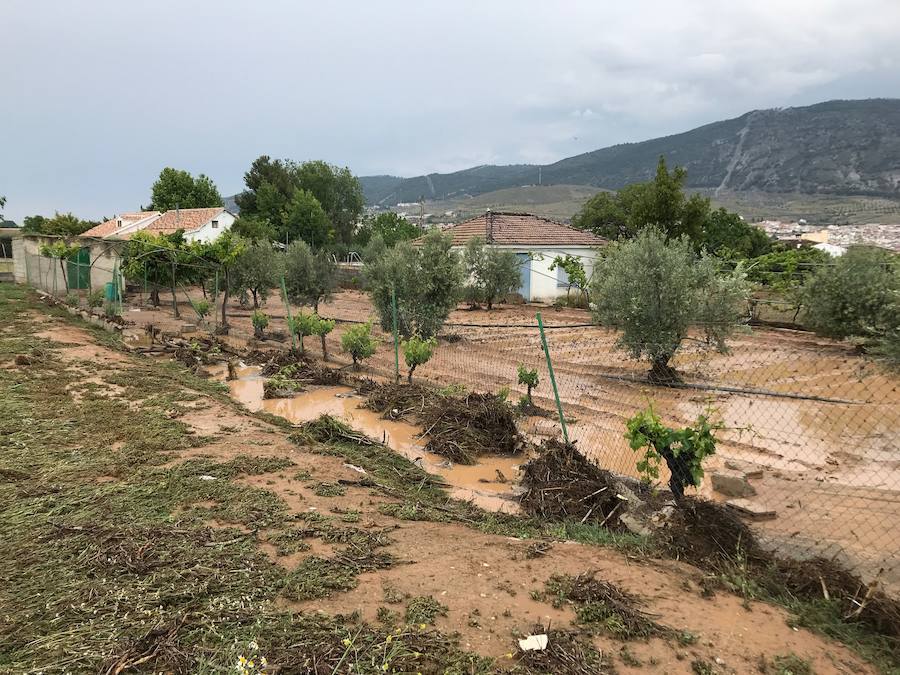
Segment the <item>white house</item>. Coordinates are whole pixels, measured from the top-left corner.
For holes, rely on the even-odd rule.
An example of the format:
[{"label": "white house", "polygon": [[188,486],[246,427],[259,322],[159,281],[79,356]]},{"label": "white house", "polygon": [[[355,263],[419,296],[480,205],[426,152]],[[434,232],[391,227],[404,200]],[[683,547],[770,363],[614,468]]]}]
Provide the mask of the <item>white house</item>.
[{"label": "white house", "polygon": [[206,242],[214,240],[223,232],[229,229],[237,217],[223,207],[206,208],[177,209],[164,212],[150,211],[121,214],[83,233],[80,237],[110,239],[128,239],[137,231],[145,231],[154,234],[170,234],[182,229],[186,240]]},{"label": "white house", "polygon": [[513,251],[520,260],[521,282],[518,292],[527,301],[549,301],[567,294],[569,283],[566,272],[560,267],[549,270],[556,257],[568,254],[580,259],[589,280],[598,254],[597,249],[608,244],[606,239],[561,223],[527,213],[489,212],[448,228],[443,233],[453,236],[453,249],[461,251],[472,238],[480,237],[487,245]]}]

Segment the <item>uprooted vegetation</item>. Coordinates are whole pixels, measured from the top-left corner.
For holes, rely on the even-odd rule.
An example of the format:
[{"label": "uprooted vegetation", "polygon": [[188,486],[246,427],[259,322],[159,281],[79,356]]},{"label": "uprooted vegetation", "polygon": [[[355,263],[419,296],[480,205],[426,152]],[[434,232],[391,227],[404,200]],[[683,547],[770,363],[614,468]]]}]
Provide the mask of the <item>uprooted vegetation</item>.
[{"label": "uprooted vegetation", "polygon": [[253,350],[244,356],[246,362],[260,364],[260,374],[266,379],[264,383],[264,398],[282,398],[289,397],[303,390],[307,385],[335,385],[345,383],[346,375],[340,370],[328,367],[303,354],[292,352],[278,351],[268,352]]},{"label": "uprooted vegetation", "polygon": [[524,440],[517,428],[513,409],[501,398],[492,394],[463,393],[459,395],[439,392],[419,385],[382,384],[366,387],[366,406],[390,419],[409,419],[421,426],[429,439],[426,450],[446,457],[455,463],[474,464],[479,455],[515,455],[523,450]]}]

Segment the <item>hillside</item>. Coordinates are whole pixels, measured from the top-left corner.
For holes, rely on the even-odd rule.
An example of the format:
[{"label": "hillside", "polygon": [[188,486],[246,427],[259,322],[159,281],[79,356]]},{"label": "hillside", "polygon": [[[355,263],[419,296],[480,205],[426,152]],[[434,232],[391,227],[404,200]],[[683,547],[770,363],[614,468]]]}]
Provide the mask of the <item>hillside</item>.
[{"label": "hillside", "polygon": [[[688,187],[700,189],[786,193],[900,197],[900,99],[872,99],[855,101],[831,101],[805,107],[751,111],[733,119],[716,122],[680,134],[592,151],[540,167],[543,185],[583,185],[612,189],[650,178],[660,154],[671,164],[687,167]],[[446,174],[434,174],[403,179],[381,176],[361,178],[368,203],[386,206],[406,201],[452,199],[537,183],[537,165],[485,165]]]}]

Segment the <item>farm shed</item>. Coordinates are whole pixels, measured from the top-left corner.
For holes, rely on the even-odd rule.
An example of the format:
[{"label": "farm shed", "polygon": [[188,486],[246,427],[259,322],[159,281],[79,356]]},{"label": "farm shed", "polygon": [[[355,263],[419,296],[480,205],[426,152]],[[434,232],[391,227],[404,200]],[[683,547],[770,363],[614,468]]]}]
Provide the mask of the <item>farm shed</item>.
[{"label": "farm shed", "polygon": [[521,282],[518,292],[527,301],[552,301],[558,297],[566,295],[570,285],[566,272],[559,265],[551,271],[550,267],[557,256],[573,255],[582,262],[589,280],[597,254],[597,249],[608,244],[606,239],[555,221],[526,213],[500,212],[489,211],[484,214],[455,225],[445,230],[445,234],[452,236],[454,249],[461,251],[472,238],[479,237],[488,245],[515,252],[520,261]]}]

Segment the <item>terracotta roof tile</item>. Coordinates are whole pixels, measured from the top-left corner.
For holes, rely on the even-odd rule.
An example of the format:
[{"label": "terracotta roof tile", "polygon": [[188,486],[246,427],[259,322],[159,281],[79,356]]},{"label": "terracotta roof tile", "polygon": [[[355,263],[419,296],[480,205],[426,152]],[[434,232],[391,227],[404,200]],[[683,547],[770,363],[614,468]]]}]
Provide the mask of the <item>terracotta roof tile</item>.
[{"label": "terracotta roof tile", "polygon": [[[124,213],[93,227],[81,234],[81,236],[88,237],[106,237],[114,234],[117,230],[143,220],[160,215],[159,211],[144,211],[132,213]],[[122,221],[122,225],[117,224],[120,219]]]},{"label": "terracotta roof tile", "polygon": [[[608,240],[561,223],[527,213],[489,212],[448,228],[443,232],[452,236],[454,246],[462,246],[475,237],[481,237],[488,244],[530,247],[547,246],[551,247],[574,246],[602,246],[607,244]],[[416,243],[421,242],[421,237]]]},{"label": "terracotta roof tile", "polygon": [[211,208],[201,208],[170,210],[165,212],[161,217],[150,224],[145,231],[155,234],[171,234],[178,230],[189,232],[197,229],[216,217],[224,211],[224,207],[213,207]]}]

